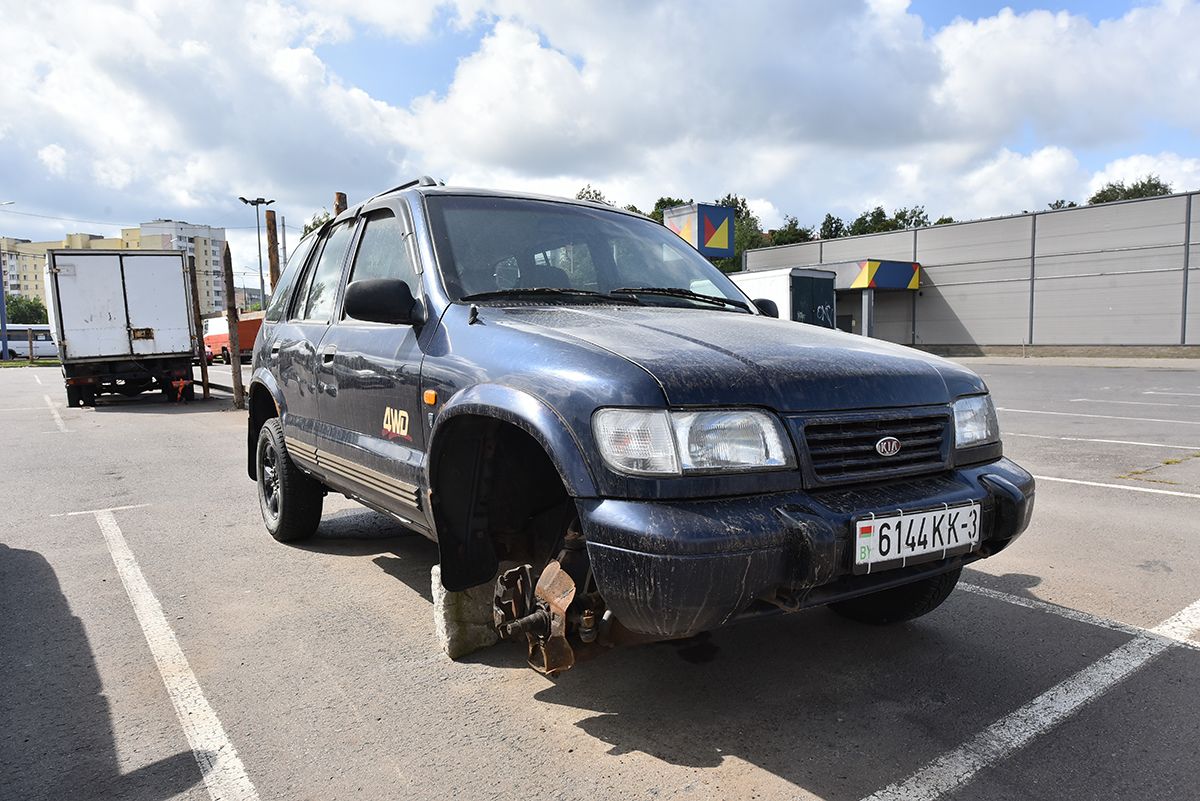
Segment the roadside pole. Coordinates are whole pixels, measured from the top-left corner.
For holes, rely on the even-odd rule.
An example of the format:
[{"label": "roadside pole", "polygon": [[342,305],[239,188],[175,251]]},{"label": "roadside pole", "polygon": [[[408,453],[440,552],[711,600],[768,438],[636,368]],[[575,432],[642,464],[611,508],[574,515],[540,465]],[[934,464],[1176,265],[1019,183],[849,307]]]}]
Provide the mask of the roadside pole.
[{"label": "roadside pole", "polygon": [[194,350],[198,357],[201,372],[203,399],[210,399],[210,389],[206,355],[204,351],[203,330],[200,307],[198,296],[198,286],[195,256],[187,256],[188,268],[188,277],[190,288],[193,325],[193,334]]},{"label": "roadside pole", "polygon": [[238,333],[239,318],[236,301],[231,251],[228,242],[225,241],[223,251],[224,284],[226,301],[226,313],[230,343],[232,382],[235,408],[241,409],[245,408],[244,395],[241,367],[241,352]]},{"label": "roadside pole", "polygon": [[28,345],[28,361],[31,365],[35,362],[34,351],[34,335],[33,328],[31,327],[27,329]]},{"label": "roadside pole", "polygon": [[347,198],[344,192],[335,192],[334,194],[333,207],[333,214],[335,217],[347,209]]},{"label": "roadside pole", "polygon": [[287,260],[286,222],[286,217],[282,215],[280,217],[280,235],[281,237],[282,261],[286,266]]},{"label": "roadside pole", "polygon": [[[276,224],[276,216],[274,210],[266,209],[265,216],[268,254],[270,287],[272,294],[278,281],[280,269]],[[263,297],[261,303],[261,308],[265,310],[267,305],[267,299]]]}]

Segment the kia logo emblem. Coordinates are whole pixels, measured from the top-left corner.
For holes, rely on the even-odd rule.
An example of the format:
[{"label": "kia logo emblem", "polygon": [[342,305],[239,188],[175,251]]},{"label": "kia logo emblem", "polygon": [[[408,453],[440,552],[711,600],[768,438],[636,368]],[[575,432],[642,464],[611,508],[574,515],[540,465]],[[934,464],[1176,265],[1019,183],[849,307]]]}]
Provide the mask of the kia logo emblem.
[{"label": "kia logo emblem", "polygon": [[875,444],[875,448],[878,453],[885,457],[895,456],[901,449],[901,442],[895,437],[889,436],[881,439]]}]

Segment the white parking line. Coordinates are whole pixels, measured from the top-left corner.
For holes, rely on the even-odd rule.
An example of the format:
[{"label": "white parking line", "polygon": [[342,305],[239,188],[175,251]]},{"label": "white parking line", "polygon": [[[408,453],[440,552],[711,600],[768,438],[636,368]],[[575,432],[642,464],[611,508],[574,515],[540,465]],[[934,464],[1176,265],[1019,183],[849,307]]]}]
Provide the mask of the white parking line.
[{"label": "white parking line", "polygon": [[166,619],[160,603],[151,590],[111,511],[99,509],[94,514],[175,709],[180,723],[202,773],[210,797],[216,801],[257,801],[258,796],[233,745],[203,693]]},{"label": "white parking line", "polygon": [[121,506],[64,513],[58,513],[50,514],[49,517],[75,516],[82,515],[94,515],[103,512],[109,512],[147,507],[150,504],[135,504]]},{"label": "white parking line", "polygon": [[42,382],[39,376],[35,373],[33,376],[36,382],[41,386]]},{"label": "white parking line", "polygon": [[997,407],[997,411],[1016,413],[1022,413],[1077,417],[1133,421],[1152,422],[1192,425],[1200,425],[1200,421],[1188,421],[1169,419],[1161,419],[1106,415],[1036,410]]},{"label": "white parking line", "polygon": [[1118,489],[1144,493],[1157,494],[1200,499],[1200,494],[1146,487],[1140,487],[1082,480],[1035,475],[1034,478],[1039,481],[1057,482],[1105,488]]},{"label": "white parking line", "polygon": [[1195,451],[1200,451],[1200,444],[1194,445],[1180,445],[1104,439],[1042,435],[1024,433],[1004,432],[1003,436],[1008,437],[1012,436],[1064,441],[1086,442],[1129,445]]},{"label": "white parking line", "polygon": [[1171,647],[1172,639],[1191,637],[1200,626],[1200,600],[1151,630],[1148,635],[1140,635],[1035,698],[1014,712],[996,721],[963,745],[940,756],[905,780],[891,785],[869,796],[867,801],[933,801],[971,781],[979,771],[1017,751],[1144,666]]},{"label": "white parking line", "polygon": [[1177,392],[1159,391],[1150,390],[1146,391],[1143,391],[1143,394],[1152,395],[1179,396],[1196,397],[1200,397],[1200,393]]},{"label": "white parking line", "polygon": [[1072,398],[1069,402],[1103,403],[1129,405],[1140,405],[1183,408],[1198,409],[1200,405],[1194,404],[1173,403],[1165,402],[1147,402],[1116,400],[1095,399],[1085,398]]},{"label": "white parking line", "polygon": [[59,432],[64,433],[69,433],[61,416],[51,399],[48,395],[44,395],[44,400],[54,419]]}]

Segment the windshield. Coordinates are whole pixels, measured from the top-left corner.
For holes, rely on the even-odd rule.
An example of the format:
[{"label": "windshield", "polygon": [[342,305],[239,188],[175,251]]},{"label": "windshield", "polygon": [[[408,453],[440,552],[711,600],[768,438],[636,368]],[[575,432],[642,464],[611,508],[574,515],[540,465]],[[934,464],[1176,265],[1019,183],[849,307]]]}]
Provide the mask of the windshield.
[{"label": "windshield", "polygon": [[[476,297],[526,293],[545,302],[584,301],[590,293],[600,293],[599,301],[615,291],[654,288],[657,292],[635,293],[640,303],[746,312],[748,300],[728,278],[670,230],[649,220],[615,212],[563,203],[498,197],[434,196],[427,198],[430,221],[446,288],[454,301]],[[567,289],[574,293],[547,293],[546,289]],[[714,303],[710,298],[730,300],[731,304]]]}]

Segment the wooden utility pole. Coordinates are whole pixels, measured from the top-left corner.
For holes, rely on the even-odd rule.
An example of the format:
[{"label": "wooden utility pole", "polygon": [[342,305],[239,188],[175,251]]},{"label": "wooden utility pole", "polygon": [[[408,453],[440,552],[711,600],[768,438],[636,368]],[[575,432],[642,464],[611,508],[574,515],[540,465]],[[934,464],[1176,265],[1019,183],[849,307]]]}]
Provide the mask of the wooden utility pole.
[{"label": "wooden utility pole", "polygon": [[31,327],[27,329],[28,345],[28,360],[30,364],[33,364],[35,360],[34,351],[34,335],[33,328]]},{"label": "wooden utility pole", "polygon": [[282,249],[282,261],[286,266],[287,260],[287,248],[286,225],[286,218],[282,214],[280,217],[280,233]]},{"label": "wooden utility pole", "polygon": [[187,257],[188,278],[191,291],[192,307],[194,349],[198,356],[201,372],[203,398],[207,400],[210,396],[210,390],[207,360],[204,350],[203,329],[199,299],[197,274],[194,255]]},{"label": "wooden utility pole", "polygon": [[225,241],[223,251],[223,267],[226,304],[226,313],[230,343],[232,382],[235,408],[241,409],[245,408],[244,393],[241,368],[241,353],[238,332],[239,318],[236,301],[231,251],[227,240]]},{"label": "wooden utility pole", "polygon": [[333,214],[335,217],[347,209],[347,199],[345,193],[341,192],[335,192],[334,195],[333,210]]},{"label": "wooden utility pole", "polygon": [[[274,210],[267,209],[265,214],[269,269],[270,288],[273,295],[279,277],[279,259],[276,224],[276,216]],[[267,303],[265,296],[261,301],[261,308],[265,310]]]}]

